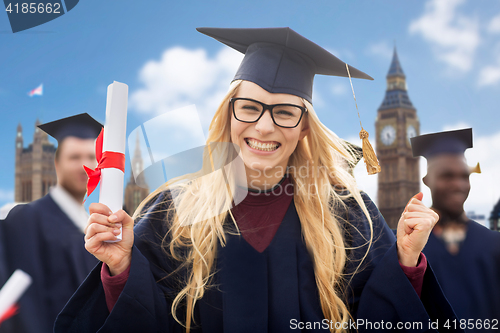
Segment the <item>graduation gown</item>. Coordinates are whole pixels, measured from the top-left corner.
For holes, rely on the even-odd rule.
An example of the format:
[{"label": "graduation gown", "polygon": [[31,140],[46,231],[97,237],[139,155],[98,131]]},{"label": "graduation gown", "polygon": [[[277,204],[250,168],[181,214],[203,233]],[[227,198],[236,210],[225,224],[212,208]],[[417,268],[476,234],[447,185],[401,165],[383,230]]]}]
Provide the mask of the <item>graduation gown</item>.
[{"label": "graduation gown", "polygon": [[[426,246],[423,251],[433,266],[435,274],[442,287],[444,293],[453,307],[459,319],[471,319],[475,320],[480,319],[497,319],[497,327],[500,331],[500,233],[490,230],[474,221],[470,220],[467,223],[467,233],[458,253],[452,256],[446,248],[444,242],[432,233]],[[470,331],[480,331],[476,326]]]},{"label": "graduation gown", "polygon": [[17,269],[21,269],[30,275],[34,281],[21,298],[19,304],[19,313],[6,321],[0,328],[0,332],[31,333],[39,333],[52,332],[55,319],[68,300],[98,261],[84,248],[84,234],[75,225],[48,194],[40,199],[25,205],[19,205],[12,209],[6,219],[0,222],[3,236],[1,240],[6,260],[7,272],[9,276]]},{"label": "graduation gown", "polygon": [[[195,311],[196,326],[191,332],[295,332],[299,329],[310,332],[328,332],[329,322],[323,319],[311,258],[302,239],[300,223],[293,200],[280,226],[269,246],[260,254],[240,236],[227,234],[227,245],[217,249],[216,273],[212,281],[212,286],[196,304]],[[180,265],[171,259],[160,249],[161,240],[166,232],[164,194],[160,194],[145,217],[135,226],[135,244],[132,251],[132,260],[128,280],[111,313],[107,309],[103,288],[100,278],[100,264],[93,270],[59,315],[55,327],[55,332],[182,332],[183,328],[173,319],[170,311],[172,302],[180,287],[179,283],[187,274],[182,270],[174,271]],[[426,271],[421,299],[417,295],[398,262],[394,234],[387,226],[375,205],[367,196],[363,196],[374,223],[375,235],[373,244],[362,268],[347,287],[350,310],[355,319],[378,324],[390,321],[395,325],[399,322],[408,323],[421,322],[423,329],[414,332],[426,332],[429,321],[455,319],[454,313],[442,293],[430,267]],[[352,227],[346,228],[346,241],[354,247],[360,248],[348,252],[350,258],[359,260],[366,252],[364,236],[369,240],[369,228],[368,223],[357,203],[351,198],[347,203],[348,209],[340,215],[352,222]],[[350,272],[358,264],[351,261],[345,271]],[[359,331],[373,331],[373,327],[358,326]],[[184,308],[178,313],[182,319]]]},{"label": "graduation gown", "polygon": [[1,289],[8,278],[7,272],[6,259],[4,255],[4,251],[1,241],[2,243],[3,238],[2,234],[3,232],[2,225],[4,221],[5,220],[0,220],[0,289]]}]

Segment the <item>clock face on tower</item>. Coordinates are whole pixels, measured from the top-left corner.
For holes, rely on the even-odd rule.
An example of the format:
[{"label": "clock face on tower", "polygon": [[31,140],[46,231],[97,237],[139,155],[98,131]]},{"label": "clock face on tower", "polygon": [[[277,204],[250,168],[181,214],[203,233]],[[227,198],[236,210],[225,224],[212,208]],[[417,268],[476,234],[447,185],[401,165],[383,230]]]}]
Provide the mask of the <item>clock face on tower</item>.
[{"label": "clock face on tower", "polygon": [[407,128],[407,139],[410,141],[411,138],[416,136],[417,134],[415,127],[413,125],[409,125]]},{"label": "clock face on tower", "polygon": [[396,138],[396,131],[393,125],[386,125],[382,130],[380,134],[380,138],[383,144],[387,146],[388,146],[392,145]]}]

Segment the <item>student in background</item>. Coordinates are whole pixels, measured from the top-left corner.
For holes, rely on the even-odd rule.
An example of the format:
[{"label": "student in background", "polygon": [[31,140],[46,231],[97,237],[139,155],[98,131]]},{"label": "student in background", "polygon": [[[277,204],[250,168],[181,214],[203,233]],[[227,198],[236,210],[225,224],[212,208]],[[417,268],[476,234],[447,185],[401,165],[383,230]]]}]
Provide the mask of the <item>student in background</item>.
[{"label": "student in background", "polygon": [[[471,172],[464,155],[465,150],[472,147],[472,129],[468,129],[436,133],[418,136],[411,139],[413,156],[424,156],[427,160],[427,174],[422,181],[430,188],[432,195],[432,209],[438,213],[439,219],[430,236],[427,244],[423,251],[432,266],[446,296],[460,319],[475,323],[467,327],[472,332],[484,330],[491,331],[495,324],[500,330],[500,233],[490,230],[467,217],[464,210],[464,205],[470,190],[469,176]],[[489,326],[485,325],[486,320],[490,322]]]},{"label": "student in background", "polygon": [[4,221],[1,221],[1,242],[6,260],[7,276],[19,268],[32,276],[33,283],[19,301],[19,313],[6,321],[0,328],[1,333],[48,333],[53,331],[53,326],[57,315],[96,263],[96,259],[85,250],[83,237],[88,216],[82,203],[86,192],[87,176],[82,166],[95,167],[96,163],[94,148],[94,142],[103,126],[87,114],[80,114],[38,126],[59,141],[55,157],[55,165],[57,177],[57,185],[44,197],[25,205],[19,205],[12,209]]}]

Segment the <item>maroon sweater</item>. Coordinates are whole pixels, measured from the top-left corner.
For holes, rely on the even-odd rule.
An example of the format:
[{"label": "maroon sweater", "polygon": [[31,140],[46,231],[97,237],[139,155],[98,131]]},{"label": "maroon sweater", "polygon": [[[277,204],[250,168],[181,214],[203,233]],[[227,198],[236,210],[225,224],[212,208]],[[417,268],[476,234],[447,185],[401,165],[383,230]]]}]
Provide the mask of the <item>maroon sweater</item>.
[{"label": "maroon sweater", "polygon": [[[235,206],[232,210],[233,215],[238,223],[242,235],[247,242],[259,252],[263,252],[271,242],[279,227],[293,198],[293,184],[291,184],[289,178],[285,177],[273,189],[266,191],[257,191],[249,190],[248,194],[242,202]],[[108,267],[104,264],[101,271],[101,278],[103,285],[107,306],[110,312],[113,308],[126,283],[130,271],[130,267],[119,275],[111,276]],[[406,275],[419,296],[421,295],[423,280],[427,265],[426,257],[421,253],[416,267],[409,267],[400,265]]]}]

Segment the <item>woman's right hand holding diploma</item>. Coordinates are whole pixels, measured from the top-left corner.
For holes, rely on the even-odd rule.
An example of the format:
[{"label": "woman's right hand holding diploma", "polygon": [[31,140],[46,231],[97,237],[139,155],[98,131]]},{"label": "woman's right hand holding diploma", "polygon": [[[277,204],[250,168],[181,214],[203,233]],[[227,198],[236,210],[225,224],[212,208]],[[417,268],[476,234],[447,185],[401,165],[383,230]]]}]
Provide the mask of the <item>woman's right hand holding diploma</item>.
[{"label": "woman's right hand holding diploma", "polygon": [[[114,213],[105,205],[100,203],[92,203],[89,207],[90,215],[87,226],[85,230],[85,248],[99,260],[107,264],[110,272],[112,276],[117,275],[126,270],[131,262],[131,255],[134,238],[133,229],[134,225],[134,221],[125,211],[121,210]],[[116,236],[120,233],[120,227],[122,227],[122,240],[118,242],[106,242],[116,240]]]}]

